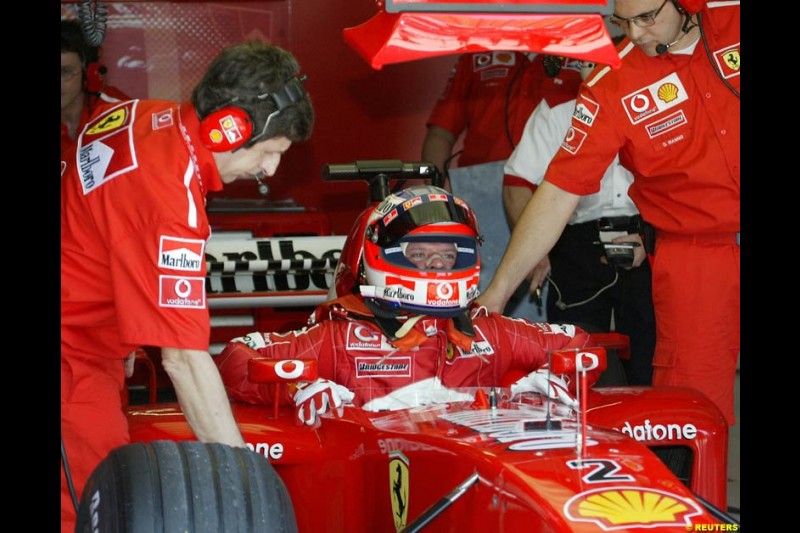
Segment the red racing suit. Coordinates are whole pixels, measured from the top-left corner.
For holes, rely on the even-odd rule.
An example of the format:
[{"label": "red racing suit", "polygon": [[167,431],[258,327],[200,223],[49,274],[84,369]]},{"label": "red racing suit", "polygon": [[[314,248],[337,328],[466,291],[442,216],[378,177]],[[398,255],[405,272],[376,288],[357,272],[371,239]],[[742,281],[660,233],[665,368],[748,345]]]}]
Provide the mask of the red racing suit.
[{"label": "red racing suit", "polygon": [[[428,378],[437,377],[446,388],[508,386],[507,376],[520,377],[545,365],[548,359],[548,351],[591,346],[589,334],[576,326],[535,323],[494,313],[488,314],[484,308],[472,309],[474,338],[467,337],[452,327],[452,319],[423,317],[401,341],[390,341],[370,318],[363,304],[359,306],[354,297],[348,301],[342,298],[321,305],[316,314],[323,319],[308,327],[287,333],[263,333],[267,345],[254,351],[239,341],[231,341],[215,360],[231,400],[258,404],[272,402],[273,386],[250,383],[247,377],[247,363],[256,353],[265,358],[288,359],[310,358],[318,360],[319,376],[342,385],[355,393],[354,405],[359,406],[405,386]],[[589,381],[592,385],[599,375],[599,371],[589,371]],[[574,395],[574,380],[569,385]]]},{"label": "red racing suit", "polygon": [[[203,255],[210,231],[205,210],[205,192],[223,187],[212,154],[196,140],[200,125],[192,105],[151,100],[131,100],[103,110],[91,120],[62,164],[61,277],[61,432],[78,498],[90,473],[111,449],[130,441],[120,395],[124,385],[124,357],[144,345],[202,350],[208,350],[210,326],[205,290],[206,263]],[[62,468],[62,531],[73,531],[75,515]]]},{"label": "red racing suit", "polygon": [[720,407],[730,424],[734,424],[733,393],[740,334],[739,257],[738,234],[740,227],[740,122],[739,85],[740,14],[739,2],[708,2],[700,13],[703,35],[692,48],[649,58],[627,38],[618,47],[623,64],[618,70],[596,69],[582,85],[570,128],[544,179],[564,190],[582,196],[598,192],[603,173],[619,152],[620,162],[635,175],[629,193],[644,218],[656,228],[656,247],[651,271],[657,329],[653,385],[689,386],[703,392]]},{"label": "red racing suit", "polygon": [[464,131],[463,151],[458,160],[458,166],[462,167],[507,159],[514,148],[506,133],[506,124],[515,144],[520,138],[528,117],[544,96],[548,95],[557,103],[574,98],[581,81],[580,72],[575,61],[568,63],[554,78],[545,74],[542,54],[538,55],[532,60],[523,52],[499,51],[462,54],[453,68],[444,91],[431,112],[427,124],[439,126],[447,130],[457,139]]}]

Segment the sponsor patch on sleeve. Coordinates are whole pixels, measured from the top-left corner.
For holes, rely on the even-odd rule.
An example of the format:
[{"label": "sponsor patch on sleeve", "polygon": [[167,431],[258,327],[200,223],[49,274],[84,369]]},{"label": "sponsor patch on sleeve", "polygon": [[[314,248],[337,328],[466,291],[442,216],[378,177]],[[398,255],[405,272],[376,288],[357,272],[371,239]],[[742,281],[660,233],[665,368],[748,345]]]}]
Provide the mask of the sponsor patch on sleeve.
[{"label": "sponsor patch on sleeve", "polygon": [[171,276],[162,274],[159,278],[159,305],[162,307],[185,308],[206,308],[205,281],[205,277]]},{"label": "sponsor patch on sleeve", "polygon": [[687,100],[688,96],[684,86],[675,72],[648,86],[640,89],[622,98],[622,103],[628,117],[632,124],[636,124],[651,116],[655,115],[672,108]]},{"label": "sponsor patch on sleeve", "polygon": [[173,111],[172,107],[167,109],[156,113],[153,113],[152,118],[152,129],[156,130],[169,127],[174,124],[173,115]]},{"label": "sponsor patch on sleeve", "polygon": [[205,241],[197,239],[188,239],[177,237],[161,235],[160,240],[158,262],[159,267],[173,270],[192,271],[197,272],[201,271],[202,266],[204,259],[204,253]]},{"label": "sponsor patch on sleeve", "polygon": [[574,119],[590,127],[592,126],[600,108],[599,104],[583,95],[579,95],[573,115]]},{"label": "sponsor patch on sleeve", "polygon": [[132,100],[124,103],[103,113],[88,124],[78,140],[78,169],[84,196],[105,183],[118,176],[138,167],[132,132],[135,107],[138,101]]},{"label": "sponsor patch on sleeve", "polygon": [[560,147],[572,154],[576,154],[580,149],[588,134],[572,125],[566,135]]}]

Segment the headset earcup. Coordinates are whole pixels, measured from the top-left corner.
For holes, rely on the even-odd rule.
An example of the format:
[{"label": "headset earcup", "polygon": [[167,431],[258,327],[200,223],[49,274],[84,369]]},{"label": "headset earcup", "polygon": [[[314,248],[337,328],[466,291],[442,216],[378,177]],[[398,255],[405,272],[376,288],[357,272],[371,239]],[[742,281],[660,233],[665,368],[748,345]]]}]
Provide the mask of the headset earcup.
[{"label": "headset earcup", "polygon": [[84,89],[89,92],[94,93],[100,93],[105,83],[105,76],[107,71],[106,67],[96,62],[90,62],[86,67],[84,73]]},{"label": "headset earcup", "polygon": [[253,125],[249,114],[241,108],[234,106],[228,106],[213,112],[200,121],[200,134],[202,143],[210,150],[214,152],[224,152],[233,150],[245,144],[252,136]]}]

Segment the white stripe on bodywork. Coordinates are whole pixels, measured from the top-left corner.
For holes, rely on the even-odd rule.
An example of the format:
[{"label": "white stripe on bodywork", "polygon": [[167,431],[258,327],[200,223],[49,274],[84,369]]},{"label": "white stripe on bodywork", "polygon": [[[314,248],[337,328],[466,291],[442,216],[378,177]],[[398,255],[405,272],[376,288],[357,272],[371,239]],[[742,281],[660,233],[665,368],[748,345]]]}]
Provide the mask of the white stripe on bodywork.
[{"label": "white stripe on bodywork", "polygon": [[191,191],[190,186],[194,172],[193,164],[192,164],[191,157],[188,162],[183,181],[184,185],[186,188],[188,204],[188,217],[187,222],[191,228],[197,228],[197,208]]}]

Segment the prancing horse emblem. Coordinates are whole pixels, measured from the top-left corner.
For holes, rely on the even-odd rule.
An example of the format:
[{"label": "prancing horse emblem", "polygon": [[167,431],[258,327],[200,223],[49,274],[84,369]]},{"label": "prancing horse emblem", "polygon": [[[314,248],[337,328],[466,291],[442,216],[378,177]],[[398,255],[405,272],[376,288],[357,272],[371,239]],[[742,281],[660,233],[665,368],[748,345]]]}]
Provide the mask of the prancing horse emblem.
[{"label": "prancing horse emblem", "polygon": [[407,522],[409,489],[409,470],[408,466],[409,462],[408,458],[400,451],[390,451],[389,474],[390,494],[395,528],[398,533],[405,528]]}]

